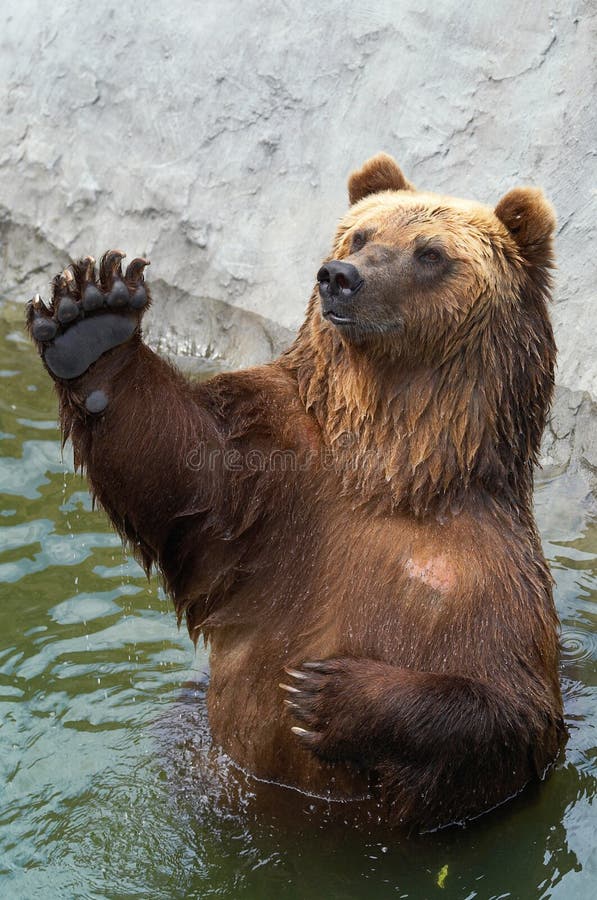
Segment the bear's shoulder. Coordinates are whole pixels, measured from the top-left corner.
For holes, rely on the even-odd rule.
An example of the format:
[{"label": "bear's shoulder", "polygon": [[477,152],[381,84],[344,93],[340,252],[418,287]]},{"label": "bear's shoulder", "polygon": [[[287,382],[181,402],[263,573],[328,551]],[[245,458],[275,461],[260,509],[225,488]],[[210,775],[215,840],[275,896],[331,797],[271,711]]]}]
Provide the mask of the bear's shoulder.
[{"label": "bear's shoulder", "polygon": [[318,452],[322,444],[321,430],[314,416],[307,411],[300,397],[296,380],[285,368],[275,362],[232,373],[223,373],[200,385],[201,403],[207,406],[216,420],[230,434],[237,440],[256,440],[270,442],[273,448],[295,448],[305,451]]}]

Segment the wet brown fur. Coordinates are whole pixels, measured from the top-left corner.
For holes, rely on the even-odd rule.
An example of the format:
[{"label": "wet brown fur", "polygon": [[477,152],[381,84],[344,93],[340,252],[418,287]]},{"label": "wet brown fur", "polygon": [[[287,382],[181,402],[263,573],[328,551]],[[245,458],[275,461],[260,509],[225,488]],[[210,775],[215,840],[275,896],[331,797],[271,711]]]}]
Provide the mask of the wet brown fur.
[{"label": "wet brown fur", "polygon": [[[316,290],[294,346],[272,364],[193,385],[143,344],[139,335],[103,356],[81,379],[58,385],[64,436],[72,439],[77,464],[86,470],[92,491],[148,569],[155,562],[194,641],[203,636],[211,645],[210,723],[214,737],[240,765],[257,776],[333,797],[355,797],[373,789],[384,797],[391,820],[419,827],[433,827],[480,814],[542,775],[555,757],[563,736],[558,670],[558,636],[549,575],[532,515],[533,470],[552,392],[555,349],[547,309],[553,214],[540,192],[517,188],[494,209],[415,190],[387,155],[370,160],[350,181],[351,208],[339,226],[331,257],[352,260],[381,279],[397,246],[407,261],[411,243],[439,234],[453,260],[450,278],[421,289],[405,261],[399,330],[374,330],[394,309],[374,295],[362,307],[372,329],[366,340],[349,339],[321,317]],[[311,660],[327,660],[325,671],[303,671],[304,690],[284,708],[278,686],[285,668]],[[110,397],[107,411],[97,418],[84,411],[85,396],[100,387]],[[375,237],[355,254],[349,242],[357,228]],[[199,445],[213,454],[211,468],[196,465]],[[248,466],[241,462],[257,449],[266,465]]]}]

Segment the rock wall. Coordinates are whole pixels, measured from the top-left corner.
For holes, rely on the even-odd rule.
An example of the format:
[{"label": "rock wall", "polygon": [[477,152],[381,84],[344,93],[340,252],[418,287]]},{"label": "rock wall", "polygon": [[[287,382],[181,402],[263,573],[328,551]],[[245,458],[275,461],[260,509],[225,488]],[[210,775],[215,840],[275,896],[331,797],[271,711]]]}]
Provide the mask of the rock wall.
[{"label": "rock wall", "polygon": [[[430,3],[401,0],[355,4],[330,0],[317,4],[263,0],[172,0],[167,4],[140,2],[83,4],[69,0],[4,0],[0,13],[0,280],[4,297],[26,300],[69,257],[116,245],[154,259],[151,274],[159,296],[150,325],[151,339],[169,351],[220,358],[230,366],[268,359],[282,347],[300,322],[318,265],[346,203],[346,175],[379,148],[393,153],[416,185],[493,202],[514,185],[532,183],[542,185],[557,209],[559,271],[553,312],[560,350],[559,389],[553,433],[575,427],[574,409],[590,408],[597,397],[595,262],[596,7],[592,0],[505,0],[499,5],[446,0]],[[597,466],[597,449],[589,447],[584,457]]]}]

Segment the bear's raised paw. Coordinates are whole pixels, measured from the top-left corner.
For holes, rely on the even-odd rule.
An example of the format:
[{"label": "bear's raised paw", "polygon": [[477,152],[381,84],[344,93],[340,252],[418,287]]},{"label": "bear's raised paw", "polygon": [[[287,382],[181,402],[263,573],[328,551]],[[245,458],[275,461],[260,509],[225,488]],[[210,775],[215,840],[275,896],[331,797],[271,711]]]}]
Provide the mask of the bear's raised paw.
[{"label": "bear's raised paw", "polygon": [[52,375],[59,380],[69,380],[81,376],[103,354],[128,340],[138,331],[141,319],[150,302],[149,292],[144,282],[143,271],[150,261],[142,258],[133,259],[123,276],[121,264],[125,254],[117,249],[105,252],[100,262],[99,280],[96,275],[94,258],[89,256],[69,266],[53,280],[52,300],[47,305],[38,295],[29,302],[27,309],[27,324],[29,332]]}]

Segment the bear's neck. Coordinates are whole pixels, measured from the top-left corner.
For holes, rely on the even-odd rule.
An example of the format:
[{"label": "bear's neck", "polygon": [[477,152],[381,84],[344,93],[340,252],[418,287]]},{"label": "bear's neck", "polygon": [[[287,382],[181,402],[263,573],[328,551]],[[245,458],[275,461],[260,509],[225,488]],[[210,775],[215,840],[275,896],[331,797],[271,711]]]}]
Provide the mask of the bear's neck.
[{"label": "bear's neck", "polygon": [[516,508],[519,514],[530,508],[534,468],[548,402],[542,402],[543,409],[528,409],[514,393],[518,386],[487,365],[487,354],[456,355],[434,368],[415,368],[397,360],[376,359],[360,349],[346,344],[330,329],[307,320],[296,341],[282,359],[294,373],[304,407],[316,417],[345,491],[357,501],[375,505],[382,513],[403,512],[419,517],[455,515],[472,496],[487,495]]}]

